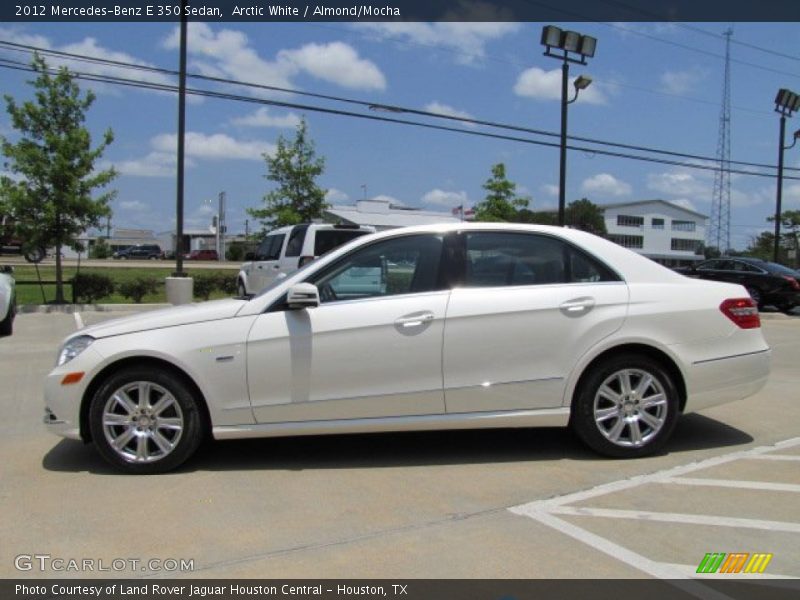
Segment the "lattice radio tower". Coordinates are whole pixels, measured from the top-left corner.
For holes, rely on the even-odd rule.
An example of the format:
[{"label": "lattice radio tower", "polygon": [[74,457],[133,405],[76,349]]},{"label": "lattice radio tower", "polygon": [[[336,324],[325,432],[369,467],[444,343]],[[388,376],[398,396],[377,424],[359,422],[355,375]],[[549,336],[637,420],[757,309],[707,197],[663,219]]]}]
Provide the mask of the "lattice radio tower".
[{"label": "lattice radio tower", "polygon": [[730,94],[730,39],[733,33],[732,29],[728,29],[723,34],[726,40],[725,64],[721,112],[720,112],[717,150],[716,154],[718,165],[715,175],[710,221],[708,230],[707,241],[708,246],[715,246],[724,255],[730,247],[730,219],[731,197],[730,148],[731,105]]}]

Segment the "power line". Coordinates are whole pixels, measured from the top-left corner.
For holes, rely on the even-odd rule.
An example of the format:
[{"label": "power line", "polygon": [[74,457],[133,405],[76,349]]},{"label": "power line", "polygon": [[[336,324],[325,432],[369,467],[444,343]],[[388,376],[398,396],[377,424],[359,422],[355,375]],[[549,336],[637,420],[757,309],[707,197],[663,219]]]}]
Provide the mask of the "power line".
[{"label": "power line", "polygon": [[[467,135],[555,148],[559,147],[558,143],[487,132],[477,131],[379,115],[360,113],[292,102],[265,99],[195,88],[187,88],[186,94],[285,108],[290,108],[312,112],[363,119],[378,122],[384,122],[418,127],[426,129],[451,132]],[[717,167],[666,159],[660,159],[581,146],[567,145],[568,149],[606,156],[660,164],[664,164],[702,170],[715,171]],[[77,72],[72,73],[77,79],[162,91],[177,92],[177,86],[147,82],[111,76]],[[34,72],[33,68],[22,63],[0,59],[0,68]],[[731,169],[731,173],[773,179],[777,176],[766,173]],[[800,181],[800,177],[785,176],[784,179]],[[52,73],[57,73],[55,69],[47,69]]]},{"label": "power line", "polygon": [[[386,104],[331,95],[315,93],[221,77],[210,76],[194,73],[187,73],[189,78],[273,92],[297,95],[339,102],[369,108],[378,108],[397,113],[405,113],[454,121],[472,125],[480,125],[494,128],[555,138],[560,134],[550,131],[480,119],[449,115],[395,105]],[[129,67],[170,76],[177,76],[179,72],[168,69],[60,51],[0,40],[0,47],[7,46],[26,53],[34,52],[98,64],[105,64],[122,68]],[[713,157],[643,146],[570,135],[569,139],[585,143],[693,160],[716,161]],[[731,160],[730,164],[745,167],[768,169],[776,169],[775,165]],[[800,169],[786,168],[785,170],[800,172]],[[593,152],[601,153],[598,149]]]}]

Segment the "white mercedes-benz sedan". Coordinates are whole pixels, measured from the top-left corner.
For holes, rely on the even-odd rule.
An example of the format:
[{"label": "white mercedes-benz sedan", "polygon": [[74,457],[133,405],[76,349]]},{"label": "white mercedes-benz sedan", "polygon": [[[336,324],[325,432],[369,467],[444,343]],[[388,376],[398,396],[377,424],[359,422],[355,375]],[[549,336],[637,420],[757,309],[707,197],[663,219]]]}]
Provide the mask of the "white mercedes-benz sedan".
[{"label": "white mercedes-benz sedan", "polygon": [[742,286],[686,278],[614,243],[578,230],[510,224],[458,223],[393,230],[361,237],[278,280],[253,297],[208,302],[145,313],[88,327],[65,339],[45,386],[46,424],[61,436],[92,442],[106,459],[124,471],[143,473],[165,472],[185,462],[208,434],[217,439],[361,432],[568,425],[593,450],[612,457],[638,457],[660,450],[672,433],[680,414],[747,397],[762,388],[769,374],[770,350],[763,337],[756,307]]}]

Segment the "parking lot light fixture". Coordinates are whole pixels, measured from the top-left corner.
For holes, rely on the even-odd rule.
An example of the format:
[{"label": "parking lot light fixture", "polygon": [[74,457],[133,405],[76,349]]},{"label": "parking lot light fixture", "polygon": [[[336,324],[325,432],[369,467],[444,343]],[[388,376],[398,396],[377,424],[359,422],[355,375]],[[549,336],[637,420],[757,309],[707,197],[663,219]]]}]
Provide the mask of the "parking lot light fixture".
[{"label": "parking lot light fixture", "polygon": [[567,100],[569,73],[569,63],[587,65],[586,59],[594,56],[596,49],[597,42],[596,38],[571,31],[565,31],[555,26],[547,25],[542,29],[541,44],[546,47],[543,55],[562,60],[561,121],[560,152],[558,225],[565,226],[565,213],[566,195],[565,191],[566,179],[567,106],[576,101],[580,91],[587,88],[593,82],[590,77],[582,75],[574,81],[575,95],[571,100]]},{"label": "parking lot light fixture", "polygon": [[800,129],[794,133],[792,145],[785,146],[785,134],[786,118],[792,116],[794,112],[800,110],[800,95],[785,88],[781,88],[778,92],[775,99],[775,111],[780,115],[779,136],[779,148],[776,197],[775,224],[773,256],[773,261],[778,262],[779,255],[782,203],[782,196],[784,161],[784,152],[794,146],[800,136]]}]

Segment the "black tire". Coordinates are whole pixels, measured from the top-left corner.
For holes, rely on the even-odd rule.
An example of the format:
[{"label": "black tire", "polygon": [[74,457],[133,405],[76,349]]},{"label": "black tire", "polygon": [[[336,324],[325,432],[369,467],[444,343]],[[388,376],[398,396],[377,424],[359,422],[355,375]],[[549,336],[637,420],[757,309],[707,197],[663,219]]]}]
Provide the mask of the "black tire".
[{"label": "black tire", "polygon": [[40,262],[45,258],[46,254],[46,250],[42,247],[30,247],[23,249],[23,255],[26,261],[30,263],[36,264]]},{"label": "black tire", "polygon": [[779,310],[785,314],[790,314],[793,312],[797,305],[793,304],[784,304],[780,306],[779,305]]},{"label": "black tire", "polygon": [[[648,357],[635,354],[623,354],[603,361],[592,367],[592,371],[586,374],[575,393],[571,414],[570,425],[581,440],[593,450],[603,455],[616,458],[635,458],[650,455],[660,450],[672,434],[679,416],[679,395],[674,381],[666,369],[658,362]],[[635,392],[643,392],[626,395],[621,386],[625,377]],[[613,400],[606,394],[610,392],[618,392],[617,401]],[[663,395],[663,402],[652,403]],[[639,441],[634,433],[639,432]]]},{"label": "black tire", "polygon": [[[133,474],[152,474],[170,471],[184,463],[197,449],[204,437],[204,426],[197,400],[183,379],[167,371],[150,368],[133,367],[124,369],[110,376],[100,387],[92,399],[89,412],[89,423],[93,441],[103,458],[122,471]],[[167,399],[167,407],[158,414],[143,410],[136,391],[131,388],[140,383],[148,384],[151,391],[147,404],[157,408],[159,401],[166,397],[163,390],[174,399],[174,404]],[[119,400],[121,390],[125,390],[136,411],[127,411]],[[110,415],[123,419],[130,417],[129,422],[112,425],[104,422]],[[130,436],[119,448],[112,445],[109,437],[124,438]],[[132,455],[136,445],[138,455],[139,443],[143,443],[142,459]],[[176,432],[173,424],[181,421],[182,431]],[[169,449],[165,451],[161,445],[166,443]]]},{"label": "black tire", "polygon": [[248,296],[248,294],[246,288],[244,284],[241,280],[237,280],[237,293],[239,298],[244,298]]},{"label": "black tire", "polygon": [[15,317],[16,311],[16,303],[14,298],[12,298],[7,315],[0,323],[0,336],[11,336],[13,332],[13,322]]},{"label": "black tire", "polygon": [[760,311],[764,306],[762,297],[760,292],[757,287],[751,286],[747,286],[746,290],[753,301],[756,305]]}]

